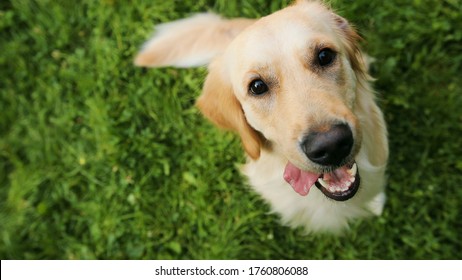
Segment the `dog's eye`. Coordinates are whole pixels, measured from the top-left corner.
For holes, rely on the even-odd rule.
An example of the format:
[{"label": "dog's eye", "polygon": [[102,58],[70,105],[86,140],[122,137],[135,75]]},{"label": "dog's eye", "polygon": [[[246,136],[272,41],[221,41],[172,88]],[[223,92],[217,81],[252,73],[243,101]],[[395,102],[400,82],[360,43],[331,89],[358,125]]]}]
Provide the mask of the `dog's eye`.
[{"label": "dog's eye", "polygon": [[269,90],[267,85],[261,80],[260,79],[256,79],[251,82],[249,86],[249,91],[254,95],[260,95],[264,94]]},{"label": "dog's eye", "polygon": [[318,54],[318,64],[323,67],[328,66],[335,60],[336,54],[334,51],[328,48],[323,48],[325,49],[321,49]]}]

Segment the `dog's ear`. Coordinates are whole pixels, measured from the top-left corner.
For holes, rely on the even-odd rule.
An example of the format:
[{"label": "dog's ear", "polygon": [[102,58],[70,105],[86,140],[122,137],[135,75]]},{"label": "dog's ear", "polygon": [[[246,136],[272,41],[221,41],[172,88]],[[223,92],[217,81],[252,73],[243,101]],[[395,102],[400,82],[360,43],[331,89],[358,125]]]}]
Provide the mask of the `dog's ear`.
[{"label": "dog's ear", "polygon": [[341,38],[343,39],[343,45],[345,46],[349,60],[354,71],[359,75],[366,76],[368,67],[360,50],[359,43],[362,39],[353,26],[344,18],[334,13],[332,13],[333,20]]},{"label": "dog's ear", "polygon": [[192,17],[158,25],[152,38],[146,42],[141,50],[137,55],[134,61],[134,65],[145,67],[161,67],[165,66],[188,67],[194,67],[208,64],[214,57],[224,51],[224,50],[234,38],[238,34],[245,28],[255,21],[251,19],[236,19],[228,20],[211,13],[205,13],[203,14],[198,14]]},{"label": "dog's ear", "polygon": [[262,144],[262,136],[249,125],[246,119],[240,103],[233,93],[232,85],[226,77],[221,65],[221,60],[218,59],[209,66],[209,72],[204,85],[202,94],[198,99],[196,104],[205,117],[206,117],[219,127],[236,132],[238,133],[242,141],[245,150],[252,159],[258,159],[260,155],[260,151]]}]

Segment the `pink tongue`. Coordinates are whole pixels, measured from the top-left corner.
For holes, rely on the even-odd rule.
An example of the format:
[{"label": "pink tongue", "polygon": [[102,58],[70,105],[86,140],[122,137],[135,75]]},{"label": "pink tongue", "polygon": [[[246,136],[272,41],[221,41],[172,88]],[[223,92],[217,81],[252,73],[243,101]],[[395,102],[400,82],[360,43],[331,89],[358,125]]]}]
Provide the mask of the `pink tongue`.
[{"label": "pink tongue", "polygon": [[302,196],[306,196],[308,194],[311,187],[317,180],[320,176],[320,174],[313,173],[301,170],[292,164],[289,161],[285,168],[284,177],[285,181],[289,183],[293,188],[296,192]]}]

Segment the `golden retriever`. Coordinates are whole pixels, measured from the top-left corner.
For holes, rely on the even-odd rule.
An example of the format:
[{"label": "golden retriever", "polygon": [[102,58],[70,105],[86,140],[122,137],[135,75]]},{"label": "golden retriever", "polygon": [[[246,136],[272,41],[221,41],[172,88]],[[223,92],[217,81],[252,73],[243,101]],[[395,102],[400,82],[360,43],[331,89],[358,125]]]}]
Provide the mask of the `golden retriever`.
[{"label": "golden retriever", "polygon": [[248,19],[224,19],[209,13],[157,26],[157,32],[144,46],[135,59],[135,65],[147,67],[173,66],[180,67],[193,67],[209,64],[209,71],[202,93],[197,102],[199,110],[217,126],[236,132],[240,137],[249,160],[241,170],[247,177],[254,190],[270,204],[273,211],[279,214],[284,224],[295,227],[304,227],[307,232],[323,231],[336,232],[348,227],[348,222],[355,218],[381,214],[385,198],[384,189],[388,147],[386,127],[382,113],[376,104],[365,62],[358,45],[359,36],[349,23],[320,2],[300,0],[290,6],[258,20]]}]

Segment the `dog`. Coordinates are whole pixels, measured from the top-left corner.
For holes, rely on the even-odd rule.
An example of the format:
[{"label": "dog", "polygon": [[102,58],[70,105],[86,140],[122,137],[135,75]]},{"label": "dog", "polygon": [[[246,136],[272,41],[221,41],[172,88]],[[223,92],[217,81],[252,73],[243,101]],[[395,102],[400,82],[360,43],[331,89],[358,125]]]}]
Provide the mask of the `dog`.
[{"label": "dog", "polygon": [[199,14],[188,18],[158,25],[153,37],[144,44],[134,61],[135,65],[143,67],[194,67],[208,65],[208,73],[197,106],[203,115],[219,127],[233,131],[239,135],[248,159],[242,170],[253,189],[269,203],[273,212],[279,214],[283,225],[304,228],[306,232],[339,232],[349,227],[350,220],[381,214],[385,200],[385,171],[389,153],[386,126],[383,115],[376,103],[365,57],[358,44],[361,38],[349,22],[319,1],[298,0],[290,6],[260,19],[224,19],[212,13]]}]

